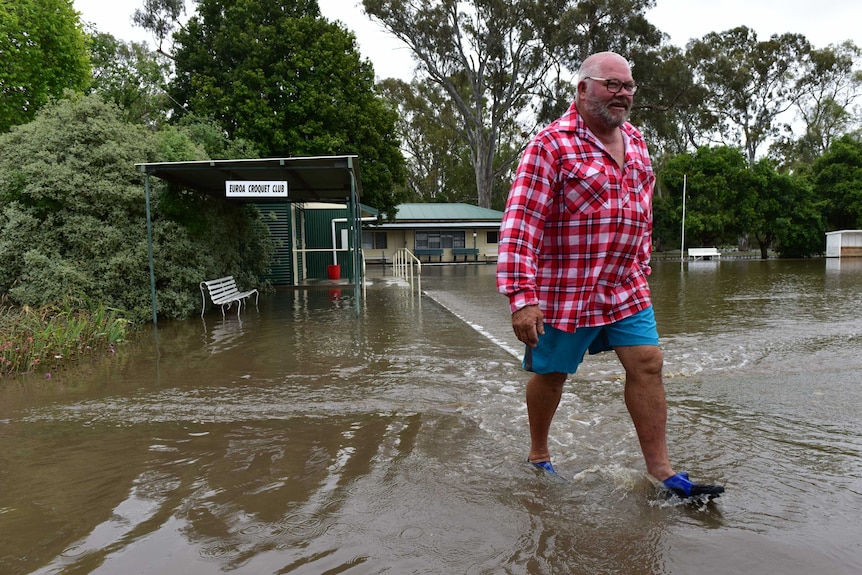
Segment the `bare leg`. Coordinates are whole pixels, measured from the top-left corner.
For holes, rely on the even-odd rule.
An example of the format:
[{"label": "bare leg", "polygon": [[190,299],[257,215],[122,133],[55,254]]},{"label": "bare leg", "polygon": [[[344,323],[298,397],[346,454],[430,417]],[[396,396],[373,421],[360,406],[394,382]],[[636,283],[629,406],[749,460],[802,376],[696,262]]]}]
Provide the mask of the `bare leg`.
[{"label": "bare leg", "polygon": [[528,382],[526,390],[526,400],[530,430],[531,445],[529,459],[532,462],[550,461],[550,455],[548,447],[548,438],[551,422],[561,399],[564,383],[568,374],[560,373],[553,373],[549,374],[533,374]]},{"label": "bare leg", "polygon": [[667,407],[662,377],[663,354],[657,346],[616,347],[616,352],[626,371],[625,394],[625,402],[636,430],[648,473],[657,479],[663,481],[674,474],[668,456],[666,438]]}]

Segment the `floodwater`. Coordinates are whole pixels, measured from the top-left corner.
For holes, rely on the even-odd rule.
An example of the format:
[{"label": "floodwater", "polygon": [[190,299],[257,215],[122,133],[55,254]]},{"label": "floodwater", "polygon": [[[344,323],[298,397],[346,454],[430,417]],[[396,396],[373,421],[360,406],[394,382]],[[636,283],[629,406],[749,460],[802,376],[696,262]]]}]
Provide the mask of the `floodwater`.
[{"label": "floodwater", "polygon": [[494,291],[493,265],[423,266],[421,289],[393,279],[389,270],[373,269],[359,307],[350,288],[277,292],[236,316],[211,310],[204,319],[167,323],[103,361],[67,372],[0,383],[0,574],[130,574],[538,574],[595,575],[722,574],[841,575],[862,573],[862,425],[858,416],[862,402],[862,260],[656,262],[651,283],[666,361],[670,453],[676,469],[727,485],[726,494],[708,506],[662,501],[646,473],[622,399],[621,371],[612,353],[590,357],[569,382],[552,430],[552,452],[561,480],[537,474],[524,463],[528,446],[521,349],[511,332],[505,299]]}]

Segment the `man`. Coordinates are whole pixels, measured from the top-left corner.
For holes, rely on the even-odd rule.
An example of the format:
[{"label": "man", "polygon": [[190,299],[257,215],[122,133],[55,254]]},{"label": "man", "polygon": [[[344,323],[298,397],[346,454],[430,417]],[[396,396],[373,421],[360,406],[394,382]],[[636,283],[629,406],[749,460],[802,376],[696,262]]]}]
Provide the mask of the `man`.
[{"label": "man", "polygon": [[694,484],[685,473],[675,473],[669,462],[666,443],[667,408],[662,378],[663,355],[660,349],[647,280],[651,250],[653,173],[643,136],[627,121],[636,89],[628,62],[618,54],[606,52],[589,56],[579,69],[576,99],[564,115],[544,129],[528,144],[517,170],[502,220],[497,273],[498,290],[509,297],[514,333],[526,345],[523,367],[531,373],[526,392],[531,444],[528,460],[538,468],[554,474],[548,447],[548,434],[568,373],[575,373],[585,354],[614,350],[626,373],[624,397],[639,439],[648,472],[667,489],[680,496],[715,496],[724,491],[723,486]]}]

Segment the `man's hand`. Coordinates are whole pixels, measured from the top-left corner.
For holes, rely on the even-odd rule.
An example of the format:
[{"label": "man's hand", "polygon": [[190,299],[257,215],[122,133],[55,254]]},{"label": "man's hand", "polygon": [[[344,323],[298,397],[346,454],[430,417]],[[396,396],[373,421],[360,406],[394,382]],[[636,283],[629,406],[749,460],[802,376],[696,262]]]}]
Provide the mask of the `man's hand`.
[{"label": "man's hand", "polygon": [[530,347],[536,348],[538,341],[538,336],[544,334],[543,319],[543,314],[537,305],[531,305],[520,309],[512,314],[512,324],[514,332],[518,339]]}]

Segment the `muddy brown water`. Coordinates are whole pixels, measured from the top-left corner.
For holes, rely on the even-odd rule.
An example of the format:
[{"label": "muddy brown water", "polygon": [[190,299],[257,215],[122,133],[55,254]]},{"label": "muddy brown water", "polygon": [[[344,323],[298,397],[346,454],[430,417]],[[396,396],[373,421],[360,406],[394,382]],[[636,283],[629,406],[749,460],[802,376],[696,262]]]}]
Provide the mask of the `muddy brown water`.
[{"label": "muddy brown water", "polygon": [[661,500],[646,474],[621,397],[621,372],[611,353],[589,358],[569,384],[552,430],[554,460],[562,479],[554,482],[526,467],[527,428],[519,345],[510,330],[505,300],[494,291],[493,265],[424,266],[420,294],[382,268],[370,268],[368,287],[358,307],[351,288],[270,293],[238,317],[211,311],[202,319],[167,323],[95,365],[53,375],[5,380],[0,385],[0,574],[205,574],[227,572],[247,574],[715,574],[752,573],[844,575],[862,572],[862,425],[858,416],[862,402],[862,260],[726,261],[716,262],[656,262],[651,282],[666,361],[670,449],[675,468],[727,485],[727,493],[711,506],[681,505]]}]

